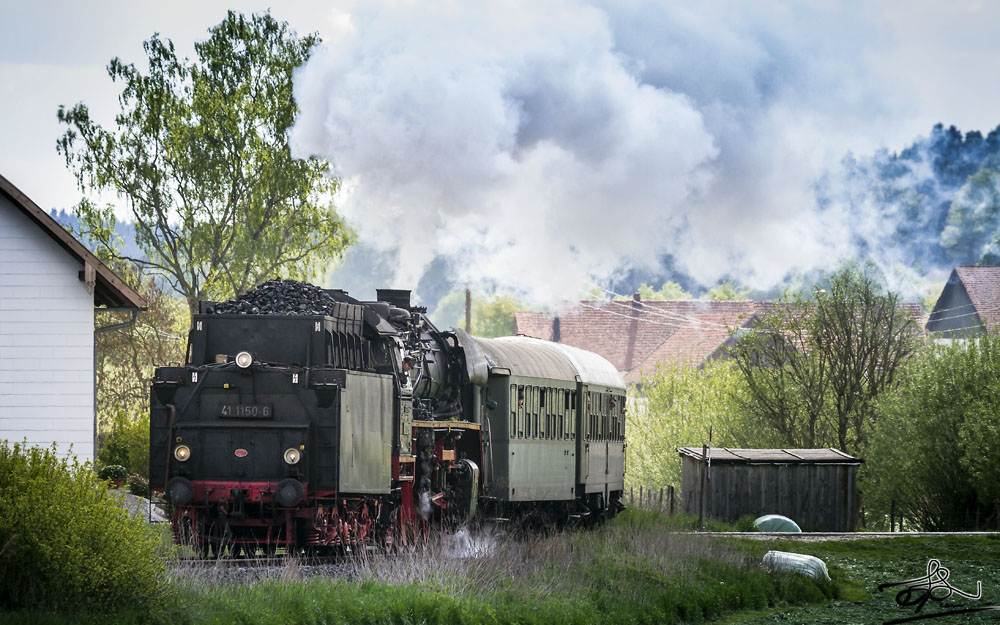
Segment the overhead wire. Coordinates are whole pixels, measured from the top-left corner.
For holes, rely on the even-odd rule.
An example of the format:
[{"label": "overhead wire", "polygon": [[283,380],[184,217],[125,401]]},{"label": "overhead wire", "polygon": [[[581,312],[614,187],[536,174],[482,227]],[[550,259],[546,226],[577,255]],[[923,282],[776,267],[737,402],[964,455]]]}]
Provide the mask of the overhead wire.
[{"label": "overhead wire", "polygon": [[[632,300],[642,306],[644,311],[653,316],[663,317],[675,321],[682,321],[725,328],[729,328],[730,326],[720,323],[702,319],[674,311],[663,310],[650,305],[645,302]],[[611,300],[611,303],[631,309],[633,304],[619,300]],[[607,289],[595,284],[600,290],[617,297],[627,297]]]},{"label": "overhead wire", "polygon": [[[607,303],[626,308],[632,311],[635,302],[641,306],[641,315],[627,314],[611,311],[604,307],[596,306],[581,301],[579,305],[609,314],[667,327],[684,328],[689,328],[701,325],[712,326],[732,330],[732,326],[699,318],[674,311],[662,310],[639,300],[628,301],[626,296],[594,284],[601,291],[614,297],[623,298],[619,300],[612,299]],[[931,312],[928,316],[928,321],[938,322],[955,319],[1000,312],[1000,307],[994,307],[983,309],[975,309],[975,304],[970,303]],[[941,313],[965,309],[973,306],[973,312],[942,316],[935,316]],[[644,318],[643,315],[664,319],[666,321],[655,321],[651,319]],[[759,329],[742,327],[743,331],[762,331]],[[982,323],[978,326],[983,327]]]}]

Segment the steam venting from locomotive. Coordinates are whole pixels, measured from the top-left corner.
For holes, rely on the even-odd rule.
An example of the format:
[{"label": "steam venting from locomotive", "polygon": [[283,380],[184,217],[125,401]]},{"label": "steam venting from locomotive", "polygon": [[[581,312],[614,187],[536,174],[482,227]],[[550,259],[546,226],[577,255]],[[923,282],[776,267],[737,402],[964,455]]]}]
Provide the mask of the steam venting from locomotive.
[{"label": "steam venting from locomotive", "polygon": [[291,138],[296,154],[326,156],[345,185],[337,204],[363,243],[395,259],[397,283],[416,284],[434,258],[450,260],[454,281],[488,291],[502,290],[542,304],[577,298],[591,280],[606,281],[631,270],[660,273],[668,256],[677,270],[708,286],[727,274],[750,286],[768,288],[793,270],[835,265],[863,249],[888,265],[898,259],[887,249],[867,245],[886,224],[856,213],[867,207],[818,206],[814,184],[848,152],[870,153],[902,122],[891,102],[891,82],[867,71],[862,55],[877,28],[854,11],[775,3],[699,4],[696,11],[677,3],[565,1],[553,3],[453,3],[428,11],[414,4],[368,5],[337,17],[340,27],[296,74],[295,97],[301,111]]}]

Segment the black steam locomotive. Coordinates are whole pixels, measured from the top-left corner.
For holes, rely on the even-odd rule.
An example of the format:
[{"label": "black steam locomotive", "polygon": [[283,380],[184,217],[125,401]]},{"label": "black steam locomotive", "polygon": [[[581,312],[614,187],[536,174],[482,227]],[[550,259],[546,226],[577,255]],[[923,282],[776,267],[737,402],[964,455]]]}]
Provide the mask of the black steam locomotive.
[{"label": "black steam locomotive", "polygon": [[[460,330],[440,331],[428,321],[423,308],[410,306],[409,291],[378,290],[376,302],[361,302],[338,290],[324,290],[288,281],[271,281],[241,299],[219,304],[204,302],[192,322],[185,366],[157,368],[151,390],[150,483],[171,504],[174,536],[206,553],[296,551],[413,541],[434,524],[462,524],[477,516],[533,515],[557,521],[604,518],[620,509],[624,475],[625,384],[611,363],[587,351],[526,337],[477,339]],[[306,303],[277,311],[267,305],[268,292],[291,285],[309,291]]]}]

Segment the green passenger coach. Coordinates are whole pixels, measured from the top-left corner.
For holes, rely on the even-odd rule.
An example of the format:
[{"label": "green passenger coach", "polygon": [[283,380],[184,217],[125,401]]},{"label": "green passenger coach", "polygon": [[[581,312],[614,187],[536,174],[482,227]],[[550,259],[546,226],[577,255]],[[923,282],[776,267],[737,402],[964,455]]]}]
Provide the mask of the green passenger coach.
[{"label": "green passenger coach", "polygon": [[506,337],[495,339],[473,339],[481,349],[488,365],[488,399],[497,405],[491,410],[484,410],[484,432],[485,496],[504,508],[548,502],[555,517],[566,511],[571,515],[602,517],[612,515],[620,509],[624,483],[625,385],[620,373],[603,357],[577,348],[526,337]]}]

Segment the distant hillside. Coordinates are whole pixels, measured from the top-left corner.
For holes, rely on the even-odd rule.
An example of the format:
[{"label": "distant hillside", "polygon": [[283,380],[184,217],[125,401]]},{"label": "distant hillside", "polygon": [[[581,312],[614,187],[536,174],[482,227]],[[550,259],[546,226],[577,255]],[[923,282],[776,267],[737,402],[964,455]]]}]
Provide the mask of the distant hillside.
[{"label": "distant hillside", "polygon": [[946,268],[959,264],[995,264],[1000,262],[1000,125],[984,137],[978,130],[963,134],[954,125],[947,128],[938,123],[931,132],[897,154],[883,151],[867,158],[846,160],[842,177],[831,176],[817,187],[821,207],[848,207],[847,218],[855,221],[852,225],[862,249],[879,258],[891,257],[922,272],[935,268]]},{"label": "distant hillside", "polygon": [[[116,222],[115,231],[121,237],[124,247],[124,255],[136,258],[144,258],[145,254],[143,252],[135,242],[135,230],[133,222],[122,221]],[[87,247],[93,251],[95,247],[94,243],[86,237],[79,236],[78,230],[79,226],[79,219],[73,214],[63,209],[59,210],[52,209],[49,214],[61,225],[71,230]]]}]

